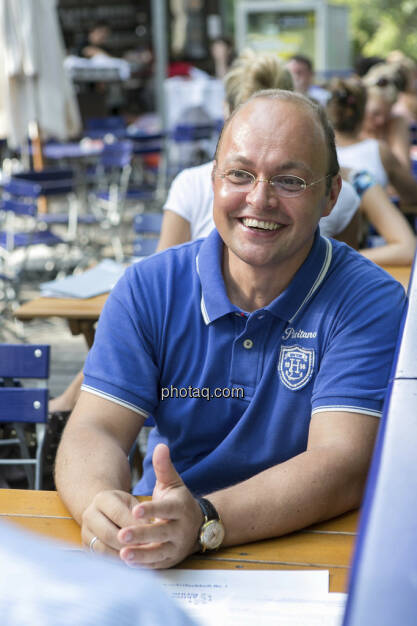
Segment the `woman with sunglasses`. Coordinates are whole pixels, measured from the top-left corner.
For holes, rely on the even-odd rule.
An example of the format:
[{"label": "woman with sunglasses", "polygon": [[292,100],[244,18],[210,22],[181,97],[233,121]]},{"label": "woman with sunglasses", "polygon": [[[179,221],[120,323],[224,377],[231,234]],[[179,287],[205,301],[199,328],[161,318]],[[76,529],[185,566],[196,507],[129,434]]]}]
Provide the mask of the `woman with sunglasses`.
[{"label": "woman with sunglasses", "polygon": [[411,143],[409,125],[403,116],[393,113],[393,108],[398,99],[399,94],[406,88],[406,77],[399,66],[381,63],[372,67],[364,77],[363,82],[367,90],[367,100],[361,134],[361,138],[372,138],[385,141],[399,161],[410,170],[410,147]]}]

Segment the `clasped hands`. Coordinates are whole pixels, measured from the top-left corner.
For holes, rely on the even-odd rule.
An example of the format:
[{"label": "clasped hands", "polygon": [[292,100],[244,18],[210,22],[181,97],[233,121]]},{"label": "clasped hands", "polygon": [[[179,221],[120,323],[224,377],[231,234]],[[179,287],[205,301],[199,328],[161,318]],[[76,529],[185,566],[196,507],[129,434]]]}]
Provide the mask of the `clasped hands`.
[{"label": "clasped hands", "polygon": [[154,569],[168,568],[178,563],[190,554],[198,550],[197,534],[204,520],[199,504],[185,485],[171,462],[168,446],[159,443],[154,450],[153,463],[156,479],[152,500],[139,503],[135,497],[124,491],[112,490],[100,491],[84,512],[82,522],[82,541],[88,547],[93,537],[98,537],[94,544],[94,552],[118,556],[129,565]]}]

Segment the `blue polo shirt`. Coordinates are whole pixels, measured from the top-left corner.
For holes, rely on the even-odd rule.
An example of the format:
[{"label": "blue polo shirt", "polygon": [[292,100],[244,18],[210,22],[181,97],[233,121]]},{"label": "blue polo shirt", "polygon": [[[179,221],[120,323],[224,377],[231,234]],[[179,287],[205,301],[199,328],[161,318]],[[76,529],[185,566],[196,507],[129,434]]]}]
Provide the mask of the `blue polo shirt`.
[{"label": "blue polo shirt", "polygon": [[143,476],[133,493],[151,494],[155,479],[151,462],[153,448],[160,440],[169,444],[173,461],[184,481],[194,494],[206,494],[242,481],[267,468],[293,457],[306,449],[311,414],[322,411],[347,411],[380,417],[405,299],[404,289],[384,271],[345,245],[316,234],[311,252],[285,291],[265,308],[249,313],[240,310],[228,300],[221,269],[223,242],[214,229],[207,238],[166,250],[128,268],[108,298],[100,318],[94,344],[86,360],[83,388],[146,416],[153,415],[157,426],[150,434]]}]

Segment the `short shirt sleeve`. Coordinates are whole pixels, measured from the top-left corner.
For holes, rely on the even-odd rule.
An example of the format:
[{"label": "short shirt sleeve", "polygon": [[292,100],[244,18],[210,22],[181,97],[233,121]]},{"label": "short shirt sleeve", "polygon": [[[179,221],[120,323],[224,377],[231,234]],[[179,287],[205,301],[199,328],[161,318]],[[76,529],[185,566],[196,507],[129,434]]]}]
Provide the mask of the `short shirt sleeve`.
[{"label": "short shirt sleeve", "polygon": [[94,344],[89,353],[85,364],[83,389],[108,399],[142,414],[148,415],[153,412],[158,403],[159,377],[155,348],[158,342],[148,300],[142,292],[138,278],[133,267],[129,267],[116,285],[110,295],[103,309],[97,328]]},{"label": "short shirt sleeve", "polygon": [[350,297],[345,299],[338,312],[333,316],[325,350],[321,357],[320,367],[315,382],[312,397],[312,413],[331,410],[358,412],[377,416],[381,415],[395,353],[397,339],[406,299],[402,286],[389,278],[383,279],[372,285],[367,284],[366,272],[359,287],[352,286]]}]

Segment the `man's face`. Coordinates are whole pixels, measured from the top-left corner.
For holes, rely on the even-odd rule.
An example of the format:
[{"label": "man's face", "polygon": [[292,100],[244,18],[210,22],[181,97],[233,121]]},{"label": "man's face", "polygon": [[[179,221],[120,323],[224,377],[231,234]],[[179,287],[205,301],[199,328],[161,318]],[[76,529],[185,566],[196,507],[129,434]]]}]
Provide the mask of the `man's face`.
[{"label": "man's face", "polygon": [[293,59],[287,63],[287,68],[291,74],[293,80],[294,86],[294,90],[301,93],[306,93],[312,82],[312,74],[309,68],[305,63],[297,61]]},{"label": "man's face", "polygon": [[219,173],[235,169],[250,172],[257,178],[268,179],[278,174],[292,174],[304,179],[308,184],[327,175],[327,149],[322,128],[308,109],[292,102],[268,99],[258,99],[251,102],[238,112],[225,129],[219,149],[213,178],[214,194],[213,216],[218,231],[229,250],[230,264],[242,262],[258,268],[298,268],[306,257],[311,247],[316,227],[321,216],[328,214],[337,198],[339,187],[339,179],[335,177],[330,195],[326,195],[326,179],[307,189],[299,196],[290,198],[279,196],[269,182],[259,181],[248,191],[235,190]]}]

